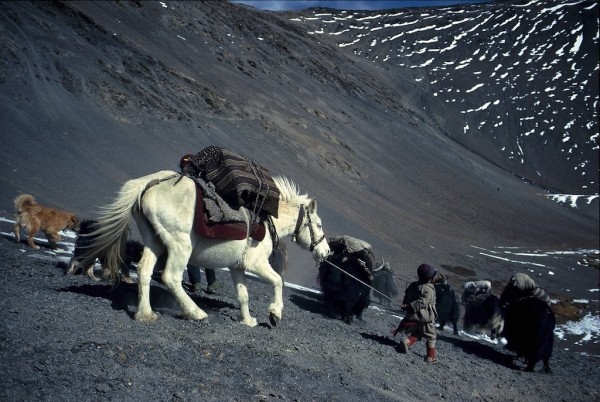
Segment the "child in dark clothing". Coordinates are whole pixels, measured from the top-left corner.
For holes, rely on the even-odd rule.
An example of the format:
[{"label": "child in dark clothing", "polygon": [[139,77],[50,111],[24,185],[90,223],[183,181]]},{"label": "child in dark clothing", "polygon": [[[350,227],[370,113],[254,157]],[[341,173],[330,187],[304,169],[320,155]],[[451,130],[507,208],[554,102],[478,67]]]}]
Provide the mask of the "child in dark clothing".
[{"label": "child in dark clothing", "polygon": [[435,321],[438,315],[435,305],[436,303],[436,295],[433,283],[437,272],[433,267],[427,264],[423,264],[418,267],[417,272],[419,280],[411,283],[406,290],[401,309],[406,312],[406,316],[402,320],[396,329],[390,331],[394,337],[400,332],[406,333],[408,337],[402,341],[401,346],[402,353],[407,353],[409,348],[422,338],[426,338],[427,354],[426,360],[429,364],[437,362],[435,344],[436,340]]}]

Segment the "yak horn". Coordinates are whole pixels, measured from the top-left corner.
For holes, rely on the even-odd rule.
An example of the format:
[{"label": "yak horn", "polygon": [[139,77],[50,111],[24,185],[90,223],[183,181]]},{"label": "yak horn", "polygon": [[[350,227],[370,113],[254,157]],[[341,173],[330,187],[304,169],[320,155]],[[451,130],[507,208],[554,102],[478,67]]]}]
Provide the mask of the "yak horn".
[{"label": "yak horn", "polygon": [[384,260],[382,256],[382,260],[381,264],[376,267],[373,271],[374,272],[376,272],[382,270],[384,266],[385,261]]}]

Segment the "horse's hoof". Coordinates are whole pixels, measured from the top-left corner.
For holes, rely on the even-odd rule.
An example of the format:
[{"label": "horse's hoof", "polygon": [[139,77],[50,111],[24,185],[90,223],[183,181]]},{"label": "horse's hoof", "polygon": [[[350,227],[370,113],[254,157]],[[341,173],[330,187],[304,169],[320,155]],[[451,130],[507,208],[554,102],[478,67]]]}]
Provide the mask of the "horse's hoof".
[{"label": "horse's hoof", "polygon": [[184,318],[190,320],[194,320],[198,321],[206,319],[208,316],[209,315],[205,312],[201,310],[199,312],[191,313],[187,315],[184,316]]},{"label": "horse's hoof", "polygon": [[136,313],[135,316],[135,320],[141,322],[152,322],[158,319],[158,315],[152,312],[151,314],[140,314]]},{"label": "horse's hoof", "polygon": [[130,277],[124,277],[120,280],[124,283],[130,284],[134,284],[136,282]]},{"label": "horse's hoof", "polygon": [[257,318],[251,317],[250,318],[243,320],[242,323],[250,327],[255,327],[259,324],[258,323],[256,319]]},{"label": "horse's hoof", "polygon": [[281,319],[274,314],[275,313],[270,313],[269,318],[269,320],[272,326],[277,326],[280,320]]}]

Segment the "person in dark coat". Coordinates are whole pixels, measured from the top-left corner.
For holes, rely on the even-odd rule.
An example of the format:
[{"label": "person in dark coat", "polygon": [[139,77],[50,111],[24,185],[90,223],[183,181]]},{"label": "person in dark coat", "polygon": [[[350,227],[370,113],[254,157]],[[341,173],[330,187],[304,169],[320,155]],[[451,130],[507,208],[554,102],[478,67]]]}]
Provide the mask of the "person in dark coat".
[{"label": "person in dark coat", "polygon": [[[190,291],[193,293],[198,293],[201,289],[201,276],[200,267],[188,265],[188,275],[190,282]],[[211,294],[216,294],[218,289],[221,285],[216,279],[216,274],[214,269],[205,269],[205,273],[207,281],[206,293]]]}]

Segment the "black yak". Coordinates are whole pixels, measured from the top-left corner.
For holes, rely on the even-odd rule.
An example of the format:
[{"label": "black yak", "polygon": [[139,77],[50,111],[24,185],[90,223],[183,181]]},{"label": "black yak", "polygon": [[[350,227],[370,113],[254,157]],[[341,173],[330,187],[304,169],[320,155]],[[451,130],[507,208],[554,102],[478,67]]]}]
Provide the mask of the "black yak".
[{"label": "black yak", "polygon": [[287,270],[288,266],[288,253],[286,244],[281,241],[277,245],[277,247],[272,253],[270,257],[270,262],[273,269],[281,276],[283,275],[283,272]]},{"label": "black yak", "polygon": [[521,298],[530,297],[536,297],[543,301],[550,306],[550,296],[532,280],[527,274],[521,273],[515,273],[510,279],[503,291],[500,298],[501,300],[501,305],[504,310],[507,306],[512,302]]},{"label": "black yak", "polygon": [[543,368],[546,373],[551,372],[549,362],[553,349],[556,320],[554,313],[543,299],[534,296],[519,299],[510,303],[504,311],[504,328],[502,335],[507,341],[506,348],[516,353],[518,357],[524,357],[527,365],[525,371],[533,371],[536,364],[541,360],[543,361]]},{"label": "black yak", "polygon": [[500,308],[500,300],[496,295],[483,293],[476,296],[471,299],[465,305],[465,312],[463,320],[463,327],[465,331],[490,331],[490,337],[492,340],[497,338],[501,333],[504,323],[501,309]]},{"label": "black yak", "polygon": [[452,322],[454,335],[458,335],[458,322],[460,315],[460,305],[457,297],[451,286],[447,283],[435,283],[434,285],[436,293],[436,309],[438,313],[438,317],[436,321],[439,325],[439,329],[443,331],[445,325],[448,321]]},{"label": "black yak", "polygon": [[[86,267],[82,267],[80,263],[88,248],[93,242],[94,238],[88,235],[97,229],[97,221],[90,219],[86,219],[81,222],[79,231],[74,246],[73,254],[66,270],[66,274],[73,274],[80,270],[94,280],[99,280],[95,276],[93,270],[94,265],[93,263]],[[131,264],[139,262],[141,258],[143,250],[143,245],[137,241],[127,240],[125,247],[125,255],[122,256],[123,262],[121,266],[121,271],[123,275],[122,281],[129,283],[133,282],[130,276],[129,269]],[[105,265],[101,257],[99,262],[103,268],[101,276],[103,279],[107,279],[109,275],[104,269]]]},{"label": "black yak", "polygon": [[361,240],[348,236],[330,237],[328,241],[332,253],[319,266],[318,281],[322,291],[324,304],[332,315],[339,315],[344,322],[351,324],[354,316],[360,319],[364,310],[368,307],[370,300],[370,287],[372,283],[372,274],[375,260],[369,244]]},{"label": "black yak", "polygon": [[507,340],[506,348],[514,352],[520,357],[525,357],[527,371],[532,371],[537,363],[543,359],[544,372],[550,372],[549,361],[552,354],[554,341],[554,330],[556,323],[555,315],[550,307],[550,296],[532,280],[526,273],[516,273],[510,279],[502,293],[500,299],[505,321],[505,325],[502,334]]},{"label": "black yak", "polygon": [[378,299],[380,304],[383,304],[390,307],[392,301],[399,293],[395,283],[395,272],[391,269],[389,262],[385,262],[383,258],[381,263],[373,272],[372,287],[377,291],[373,293]]}]

